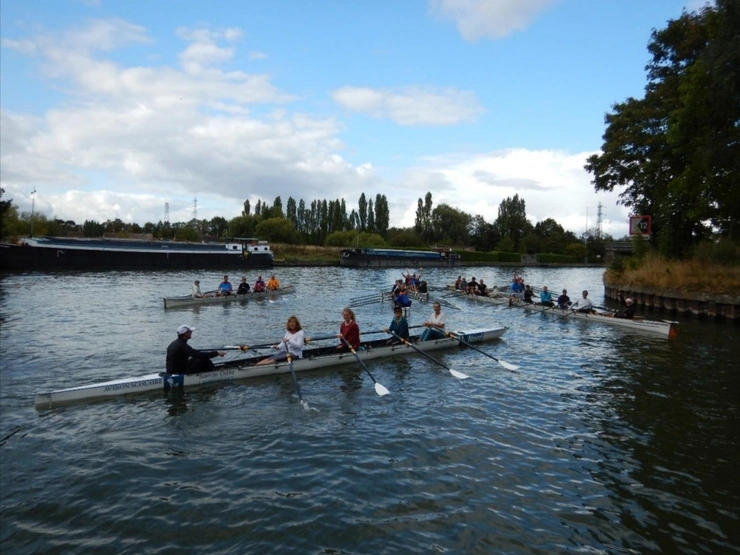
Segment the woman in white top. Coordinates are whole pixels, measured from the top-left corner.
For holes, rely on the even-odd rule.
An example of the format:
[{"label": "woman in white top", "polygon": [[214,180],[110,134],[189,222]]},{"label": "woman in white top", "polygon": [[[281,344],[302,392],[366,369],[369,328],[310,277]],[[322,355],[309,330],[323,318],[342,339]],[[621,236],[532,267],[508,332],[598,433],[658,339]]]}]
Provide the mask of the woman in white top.
[{"label": "woman in white top", "polygon": [[445,318],[441,311],[441,307],[440,303],[436,302],[433,305],[433,312],[428,321],[424,322],[425,329],[420,336],[420,341],[424,341],[432,339],[445,337],[444,333],[445,325]]},{"label": "woman in white top", "polygon": [[278,362],[286,359],[288,355],[298,359],[302,358],[302,352],[305,341],[305,337],[301,325],[296,316],[290,316],[286,325],[286,332],[282,341],[278,344],[271,347],[277,350],[277,354],[271,357],[264,359],[257,363],[258,365],[267,364]]}]

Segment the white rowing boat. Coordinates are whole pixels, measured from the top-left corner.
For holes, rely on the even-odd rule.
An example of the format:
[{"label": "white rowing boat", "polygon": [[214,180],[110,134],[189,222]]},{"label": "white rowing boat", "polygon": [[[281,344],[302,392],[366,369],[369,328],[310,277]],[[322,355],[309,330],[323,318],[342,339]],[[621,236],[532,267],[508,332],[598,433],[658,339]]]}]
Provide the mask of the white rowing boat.
[{"label": "white rowing boat", "polygon": [[167,298],[163,299],[165,309],[214,304],[223,304],[238,301],[243,302],[251,300],[273,299],[285,294],[294,293],[295,287],[291,285],[287,285],[276,290],[261,292],[251,292],[243,295],[213,296],[194,298],[190,295]]},{"label": "white rowing boat", "polygon": [[633,319],[618,318],[606,313],[584,313],[572,310],[565,310],[554,307],[549,307],[538,304],[525,303],[521,301],[511,303],[509,297],[487,297],[471,295],[455,290],[455,295],[475,302],[520,308],[528,311],[544,313],[564,319],[584,320],[593,323],[600,323],[645,333],[659,335],[669,338],[675,338],[677,334],[676,327],[677,322],[668,320],[655,321],[637,317]]},{"label": "white rowing boat", "polygon": [[[135,377],[120,378],[109,381],[56,390],[43,391],[36,394],[35,405],[37,409],[45,409],[64,404],[132,395],[153,391],[167,391],[173,388],[198,386],[213,383],[240,380],[269,375],[290,373],[290,364],[285,361],[273,364],[255,365],[259,361],[271,355],[267,354],[239,360],[228,361],[216,366],[215,371],[186,375],[169,375],[165,373],[156,373]],[[458,346],[462,342],[473,344],[500,338],[508,328],[501,326],[454,333],[460,341],[449,337],[411,344],[387,345],[388,335],[376,341],[363,341],[356,354],[362,362],[393,356],[414,354]],[[293,368],[295,372],[319,369],[337,365],[357,363],[356,355],[349,352],[339,353],[332,347],[304,348],[304,358],[293,360]]]}]

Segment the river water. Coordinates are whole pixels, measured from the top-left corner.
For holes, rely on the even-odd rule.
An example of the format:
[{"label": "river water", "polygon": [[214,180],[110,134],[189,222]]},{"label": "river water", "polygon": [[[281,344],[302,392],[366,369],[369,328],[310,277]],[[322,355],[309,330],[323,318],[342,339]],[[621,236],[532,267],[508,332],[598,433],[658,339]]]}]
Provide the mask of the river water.
[{"label": "river water", "polygon": [[[297,314],[310,337],[337,332],[342,308],[353,298],[388,288],[401,271],[330,268],[279,268],[278,277],[298,290],[278,300],[171,310],[163,309],[162,297],[187,293],[196,277],[205,289],[215,288],[222,276],[216,272],[41,273],[0,277],[0,550],[4,553],[286,553],[290,554],[471,553],[739,553],[740,327],[680,318],[678,339],[670,340],[604,326],[452,299],[456,308],[443,308],[452,330],[500,324],[510,327],[502,339],[479,346],[487,353],[521,368],[512,373],[478,351],[451,349],[434,353],[444,364],[471,376],[463,381],[423,357],[404,357],[367,363],[372,375],[392,393],[378,397],[368,376],[356,364],[298,374],[302,392],[312,410],[304,410],[289,376],[263,378],[166,395],[161,393],[36,411],[34,392],[162,370],[165,349],[181,323],[197,326],[191,344],[197,348],[272,342],[282,337],[287,316]],[[530,284],[577,293],[587,287],[596,304],[604,304],[601,269],[520,269]],[[433,287],[450,283],[460,274],[484,279],[489,285],[507,283],[511,268],[429,269],[424,276]],[[361,330],[378,331],[391,322],[390,306],[378,303],[356,308]],[[415,302],[409,323],[420,324],[432,310]]]}]

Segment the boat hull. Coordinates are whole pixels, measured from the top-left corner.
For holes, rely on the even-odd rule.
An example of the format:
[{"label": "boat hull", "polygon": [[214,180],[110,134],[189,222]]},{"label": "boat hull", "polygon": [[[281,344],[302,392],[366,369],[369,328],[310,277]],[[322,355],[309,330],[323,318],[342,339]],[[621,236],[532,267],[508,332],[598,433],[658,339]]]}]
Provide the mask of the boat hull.
[{"label": "boat hull", "polygon": [[635,319],[616,318],[608,315],[600,314],[583,313],[571,310],[567,310],[535,304],[517,302],[510,304],[508,297],[485,297],[466,294],[455,290],[455,295],[466,299],[472,302],[510,306],[514,308],[520,308],[532,312],[539,312],[558,317],[562,319],[583,320],[593,323],[599,323],[643,333],[671,338],[675,338],[677,334],[676,327],[676,322],[664,320],[660,321],[647,320],[639,318]]},{"label": "boat hull", "polygon": [[[273,364],[255,365],[258,360],[265,358],[265,354],[248,359],[229,361],[218,366],[215,371],[188,375],[170,375],[157,373],[131,378],[124,378],[81,386],[36,393],[35,405],[38,410],[66,404],[126,396],[156,391],[167,391],[175,388],[199,386],[214,383],[247,379],[290,372],[289,364],[285,361]],[[352,353],[337,353],[331,348],[304,349],[304,358],[293,360],[294,372],[300,372],[347,364],[357,364],[357,360]],[[361,348],[356,351],[362,362],[388,357],[418,354],[414,348],[404,344],[386,345],[387,337],[381,340],[363,342]],[[468,343],[479,343],[500,338],[506,331],[507,327],[497,327],[455,333],[459,335],[460,339]],[[459,342],[450,337],[413,344],[418,349],[425,352],[460,346]]]},{"label": "boat hull", "polygon": [[274,291],[269,291],[258,293],[252,293],[241,295],[233,295],[217,297],[212,297],[194,298],[191,296],[187,296],[168,298],[163,299],[165,309],[182,308],[207,305],[220,305],[235,302],[243,303],[252,300],[257,301],[267,299],[274,299],[283,295],[295,292],[294,286],[287,286]]},{"label": "boat hull", "polygon": [[272,252],[229,251],[218,246],[159,241],[124,242],[120,241],[50,240],[35,240],[34,244],[18,245],[0,244],[0,269],[12,271],[53,270],[98,270],[109,269],[130,270],[145,269],[260,268],[270,268],[273,263]]}]

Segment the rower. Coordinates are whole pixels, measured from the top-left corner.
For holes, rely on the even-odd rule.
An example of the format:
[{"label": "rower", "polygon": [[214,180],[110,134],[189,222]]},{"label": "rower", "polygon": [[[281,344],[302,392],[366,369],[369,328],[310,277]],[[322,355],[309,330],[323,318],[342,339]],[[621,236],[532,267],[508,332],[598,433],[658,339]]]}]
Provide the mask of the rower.
[{"label": "rower", "polygon": [[166,370],[167,374],[191,374],[215,370],[215,367],[211,359],[217,356],[222,357],[226,355],[225,351],[199,351],[192,348],[187,342],[192,337],[192,333],[197,328],[187,325],[182,325],[177,328],[177,339],[172,342],[167,349],[166,362]]}]

